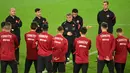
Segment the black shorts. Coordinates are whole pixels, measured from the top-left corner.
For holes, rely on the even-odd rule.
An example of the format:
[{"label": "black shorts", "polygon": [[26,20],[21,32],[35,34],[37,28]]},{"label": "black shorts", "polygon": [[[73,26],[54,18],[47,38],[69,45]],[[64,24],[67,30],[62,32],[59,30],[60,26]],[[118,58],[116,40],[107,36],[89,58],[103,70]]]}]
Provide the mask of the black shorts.
[{"label": "black shorts", "polygon": [[38,73],[42,73],[42,71],[44,71],[46,67],[47,72],[51,73],[52,71],[52,64],[51,59],[52,61],[52,55],[49,56],[44,56],[46,57],[40,56],[38,56],[38,60],[37,63],[38,61],[37,65],[37,69]]},{"label": "black shorts", "polygon": [[115,65],[116,73],[124,73],[126,63],[115,63]]},{"label": "black shorts", "polygon": [[98,58],[97,67],[97,73],[102,73],[105,66],[106,65],[107,65],[109,72],[110,73],[114,73],[114,61],[112,60],[108,61],[104,60],[99,60]]},{"label": "black shorts", "polygon": [[6,69],[8,65],[11,67],[12,71],[12,73],[18,73],[18,71],[17,62],[14,60],[10,61],[1,61],[1,73],[6,73]]},{"label": "black shorts", "polygon": [[57,71],[60,72],[65,72],[65,62],[53,62],[53,72],[56,73]]},{"label": "black shorts", "polygon": [[88,63],[80,64],[74,63],[74,66],[73,73],[79,73],[80,71],[80,69],[82,69],[82,73],[87,73],[88,69]]}]

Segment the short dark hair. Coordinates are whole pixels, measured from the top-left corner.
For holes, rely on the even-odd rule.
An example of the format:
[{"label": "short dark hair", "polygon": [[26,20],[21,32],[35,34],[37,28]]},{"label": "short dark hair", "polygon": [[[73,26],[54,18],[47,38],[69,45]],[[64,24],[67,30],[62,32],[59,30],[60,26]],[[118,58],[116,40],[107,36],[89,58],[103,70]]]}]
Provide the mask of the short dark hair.
[{"label": "short dark hair", "polygon": [[87,32],[87,28],[86,27],[82,27],[80,30],[80,31],[82,34],[86,34]]},{"label": "short dark hair", "polygon": [[9,22],[4,22],[4,24],[3,28],[7,30],[11,30],[11,23]]},{"label": "short dark hair", "polygon": [[78,9],[74,8],[72,11],[72,13],[78,13]]},{"label": "short dark hair", "polygon": [[60,26],[56,29],[59,31],[61,31],[65,29],[61,26]]},{"label": "short dark hair", "polygon": [[42,10],[40,8],[36,8],[35,11],[36,12]]},{"label": "short dark hair", "polygon": [[101,27],[106,28],[108,28],[108,23],[104,22],[102,22],[101,25]]},{"label": "short dark hair", "polygon": [[117,28],[116,32],[119,33],[121,33],[123,31],[122,28]]},{"label": "short dark hair", "polygon": [[49,29],[48,24],[42,24],[41,28],[42,28],[43,31],[48,31],[48,27]]},{"label": "short dark hair", "polygon": [[1,24],[1,28],[3,28],[5,24],[5,22],[2,22]]},{"label": "short dark hair", "polygon": [[107,3],[109,6],[109,1],[105,0],[104,2],[103,0],[103,3]]},{"label": "short dark hair", "polygon": [[35,21],[31,23],[31,29],[35,30],[36,28],[37,30],[38,25],[39,24]]}]

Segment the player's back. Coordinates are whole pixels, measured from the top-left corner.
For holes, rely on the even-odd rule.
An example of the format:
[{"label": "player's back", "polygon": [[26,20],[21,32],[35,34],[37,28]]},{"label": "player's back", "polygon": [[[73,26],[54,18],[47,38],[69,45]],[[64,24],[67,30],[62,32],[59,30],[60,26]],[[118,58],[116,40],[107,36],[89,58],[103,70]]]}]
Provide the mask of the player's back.
[{"label": "player's back", "polygon": [[15,51],[18,46],[18,41],[15,35],[9,32],[2,31],[0,35],[0,40],[1,54],[1,60],[14,60],[15,58]]},{"label": "player's back", "polygon": [[[53,46],[53,58],[56,57],[60,58],[59,59],[59,60],[56,61],[58,62],[62,62],[63,61],[64,63],[65,59],[65,55],[67,51],[68,46],[68,42],[67,39],[64,38],[61,34],[57,34],[53,39],[52,45],[53,43],[52,48]],[[53,61],[55,61],[54,59]]]},{"label": "player's back", "polygon": [[78,37],[80,38],[76,38],[74,44],[74,46],[76,50],[75,52],[76,56],[76,63],[88,63],[88,58],[89,50],[91,47],[91,40],[90,40],[85,37]]},{"label": "player's back", "polygon": [[53,39],[53,47],[54,49],[52,50],[62,50],[62,48],[63,48],[65,43],[66,43],[67,40],[61,35],[56,35]]},{"label": "player's back", "polygon": [[25,34],[25,38],[27,49],[30,49],[32,47],[33,43],[33,42],[37,36],[38,35],[35,31],[31,31]]},{"label": "player's back", "polygon": [[113,49],[114,41],[115,43],[114,38],[115,37],[111,34],[107,32],[102,32],[102,33],[98,35],[98,40],[100,44],[99,43],[100,48],[97,48],[102,50],[102,53],[104,53],[106,57],[107,56],[111,53],[109,52]]},{"label": "player's back", "polygon": [[27,58],[30,59],[36,59],[37,57],[37,48],[35,47],[34,49],[33,46],[34,44],[33,43],[36,38],[38,34],[34,31],[31,31],[25,34],[26,47],[27,49]]},{"label": "player's back", "polygon": [[115,55],[115,61],[118,62],[118,61],[122,62],[126,62],[126,60],[128,49],[128,43],[129,41],[126,37],[122,36],[118,36],[115,41],[116,42]]},{"label": "player's back", "polygon": [[47,32],[43,32],[39,34],[37,38],[38,44],[38,55],[43,56],[48,56],[52,54],[52,42],[53,36],[47,33]]}]

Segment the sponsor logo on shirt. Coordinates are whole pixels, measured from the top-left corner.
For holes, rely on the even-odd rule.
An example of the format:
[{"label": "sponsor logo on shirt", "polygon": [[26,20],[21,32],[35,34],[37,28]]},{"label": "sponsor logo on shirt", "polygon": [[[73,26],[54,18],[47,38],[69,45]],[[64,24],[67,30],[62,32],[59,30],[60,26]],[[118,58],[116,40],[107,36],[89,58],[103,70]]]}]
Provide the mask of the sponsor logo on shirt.
[{"label": "sponsor logo on shirt", "polygon": [[1,35],[1,38],[12,38],[12,35]]},{"label": "sponsor logo on shirt", "polygon": [[68,30],[68,27],[66,27],[65,30]]},{"label": "sponsor logo on shirt", "polygon": [[111,39],[102,39],[102,41],[109,41]]},{"label": "sponsor logo on shirt", "polygon": [[34,34],[27,34],[27,37],[31,37],[35,38],[37,36]]},{"label": "sponsor logo on shirt", "polygon": [[88,41],[78,40],[80,41],[77,41],[78,44],[88,44]]},{"label": "sponsor logo on shirt", "polygon": [[56,37],[53,39],[62,41],[64,39],[60,37]]},{"label": "sponsor logo on shirt", "polygon": [[79,20],[77,20],[78,25],[79,24]]},{"label": "sponsor logo on shirt", "polygon": [[54,41],[54,43],[58,44],[62,44],[61,43],[60,41]]},{"label": "sponsor logo on shirt", "polygon": [[40,34],[39,37],[40,38],[48,38],[48,35],[44,35]]},{"label": "sponsor logo on shirt", "polygon": [[111,17],[109,16],[111,15],[107,15],[107,18]]},{"label": "sponsor logo on shirt", "polygon": [[126,43],[127,39],[123,39],[125,38],[121,39],[117,39],[118,43],[119,42],[125,41]]},{"label": "sponsor logo on shirt", "polygon": [[100,36],[101,38],[106,37],[110,37],[110,34],[101,34]]},{"label": "sponsor logo on shirt", "polygon": [[79,47],[86,48],[88,46],[84,45],[79,45]]}]

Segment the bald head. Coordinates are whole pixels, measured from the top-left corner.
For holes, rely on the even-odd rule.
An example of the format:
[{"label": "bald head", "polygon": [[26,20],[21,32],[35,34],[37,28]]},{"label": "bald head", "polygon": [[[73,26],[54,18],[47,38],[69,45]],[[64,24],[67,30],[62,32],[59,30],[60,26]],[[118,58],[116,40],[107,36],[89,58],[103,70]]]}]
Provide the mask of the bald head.
[{"label": "bald head", "polygon": [[10,14],[11,16],[15,16],[16,14],[16,9],[14,8],[10,8]]}]

